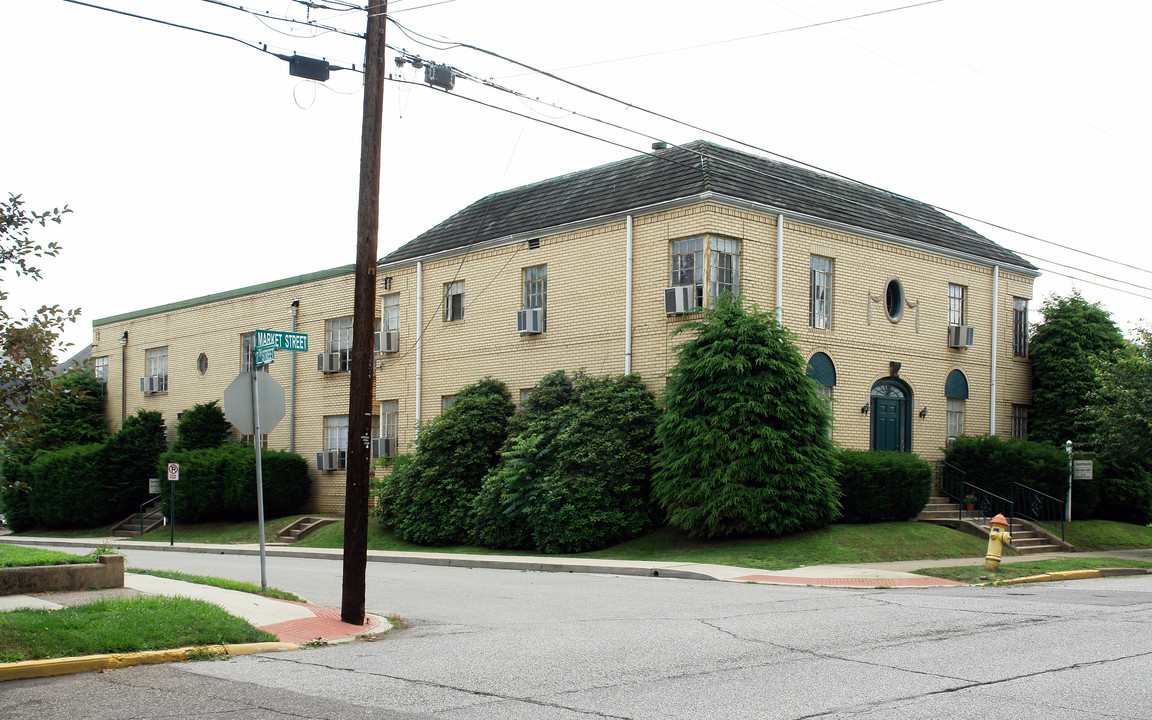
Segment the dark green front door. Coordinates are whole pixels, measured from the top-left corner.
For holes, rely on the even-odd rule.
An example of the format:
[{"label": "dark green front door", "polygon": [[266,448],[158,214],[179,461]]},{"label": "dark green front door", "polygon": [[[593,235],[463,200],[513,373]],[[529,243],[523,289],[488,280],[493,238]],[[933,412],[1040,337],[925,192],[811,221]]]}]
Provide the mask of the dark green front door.
[{"label": "dark green front door", "polygon": [[908,433],[909,427],[907,393],[900,383],[890,380],[882,380],[874,386],[871,394],[872,436],[872,450],[903,452],[909,450]]}]

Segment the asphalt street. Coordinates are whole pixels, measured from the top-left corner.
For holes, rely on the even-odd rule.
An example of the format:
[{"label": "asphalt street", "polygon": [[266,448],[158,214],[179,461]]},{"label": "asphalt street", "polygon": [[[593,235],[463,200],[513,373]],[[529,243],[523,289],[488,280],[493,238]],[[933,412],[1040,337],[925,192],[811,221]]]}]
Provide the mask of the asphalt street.
[{"label": "asphalt street", "polygon": [[[535,718],[930,718],[970,716],[1028,718],[1152,718],[1152,578],[1145,576],[993,588],[852,590],[582,574],[524,572],[369,563],[367,595],[369,612],[400,615],[410,626],[378,640],[212,662],[133,668],[107,673],[10,682],[0,689],[0,717],[21,720],[60,718],[435,718],[440,719]],[[340,605],[340,562],[328,560],[269,558],[269,583],[321,604]],[[127,550],[129,566],[175,569],[251,581],[259,573],[257,558]]]}]

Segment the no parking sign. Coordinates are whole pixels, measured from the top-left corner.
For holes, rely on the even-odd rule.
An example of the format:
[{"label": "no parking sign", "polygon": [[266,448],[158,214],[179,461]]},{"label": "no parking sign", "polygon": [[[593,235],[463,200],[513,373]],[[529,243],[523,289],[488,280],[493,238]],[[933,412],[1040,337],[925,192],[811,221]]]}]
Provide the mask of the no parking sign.
[{"label": "no parking sign", "polygon": [[179,463],[169,463],[167,466],[167,477],[168,481],[173,482],[178,481],[179,477]]}]

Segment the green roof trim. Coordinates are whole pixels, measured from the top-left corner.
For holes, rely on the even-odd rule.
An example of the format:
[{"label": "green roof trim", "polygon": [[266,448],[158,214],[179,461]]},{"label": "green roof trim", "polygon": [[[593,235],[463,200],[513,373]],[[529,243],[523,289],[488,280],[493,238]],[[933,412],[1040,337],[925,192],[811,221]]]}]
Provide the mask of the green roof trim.
[{"label": "green roof trim", "polygon": [[823,386],[829,387],[833,387],[837,384],[834,363],[828,355],[822,352],[817,352],[808,360],[807,372],[807,376]]},{"label": "green roof trim", "polygon": [[968,400],[969,396],[969,388],[967,379],[963,372],[955,368],[948,374],[945,385],[945,394],[947,398]]},{"label": "green roof trim", "polygon": [[199,297],[98,319],[92,321],[93,327],[97,327],[125,321],[231,299],[278,289],[300,285],[354,273],[356,264],[352,264],[305,274]]}]

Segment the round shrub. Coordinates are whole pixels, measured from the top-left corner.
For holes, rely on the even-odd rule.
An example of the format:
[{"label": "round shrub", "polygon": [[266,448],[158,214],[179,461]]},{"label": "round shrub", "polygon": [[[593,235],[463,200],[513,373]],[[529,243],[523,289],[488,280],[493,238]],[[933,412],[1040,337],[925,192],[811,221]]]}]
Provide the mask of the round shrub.
[{"label": "round shrub", "polygon": [[840,466],[836,476],[841,492],[841,521],[849,523],[865,523],[887,521],[902,521],[914,517],[928,502],[932,480],[931,465],[915,455],[908,453],[845,450],[840,453]]},{"label": "round shrub", "polygon": [[485,378],[460,390],[452,406],[421,429],[412,459],[396,464],[384,480],[377,498],[382,521],[403,540],[420,544],[439,545],[466,541],[472,525],[472,506],[486,473],[499,462],[499,450],[506,437],[508,422],[515,409],[506,386],[498,380]]},{"label": "round shrub", "polygon": [[223,410],[219,406],[216,400],[209,403],[195,405],[183,413],[177,425],[177,440],[174,445],[175,450],[190,450],[219,447],[227,442],[231,433],[231,424],[225,417]]}]

